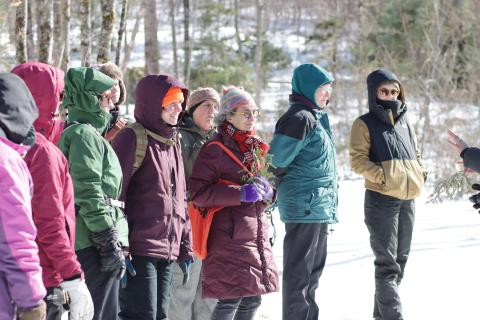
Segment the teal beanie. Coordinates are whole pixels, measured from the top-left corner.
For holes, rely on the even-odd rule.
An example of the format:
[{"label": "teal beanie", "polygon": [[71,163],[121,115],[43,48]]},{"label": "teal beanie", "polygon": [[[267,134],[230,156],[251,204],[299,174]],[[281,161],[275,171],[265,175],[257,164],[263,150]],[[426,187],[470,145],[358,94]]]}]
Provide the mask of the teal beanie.
[{"label": "teal beanie", "polygon": [[314,64],[303,64],[295,68],[293,75],[292,82],[292,91],[297,94],[304,96],[316,105],[315,98],[315,92],[317,88],[323,85],[334,82],[334,78],[326,70],[321,67]]}]

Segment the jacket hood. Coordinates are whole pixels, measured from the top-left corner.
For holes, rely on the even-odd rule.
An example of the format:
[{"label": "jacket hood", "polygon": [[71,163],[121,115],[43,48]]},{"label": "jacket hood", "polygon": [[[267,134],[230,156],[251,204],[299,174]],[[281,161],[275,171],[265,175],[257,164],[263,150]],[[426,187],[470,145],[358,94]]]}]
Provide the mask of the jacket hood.
[{"label": "jacket hood", "polygon": [[292,82],[292,92],[305,97],[309,100],[319,108],[315,101],[315,91],[321,86],[335,81],[331,74],[321,67],[314,64],[303,64],[295,68],[293,75]]},{"label": "jacket hood", "polygon": [[396,75],[392,72],[386,69],[379,69],[374,71],[369,74],[366,81],[367,85],[368,93],[368,99],[369,111],[371,112],[378,118],[385,123],[393,125],[395,122],[394,117],[391,110],[387,108],[382,107],[377,100],[377,90],[379,86],[383,83],[387,81],[394,81],[398,83],[400,89],[400,93],[397,99],[401,101],[401,105],[399,108],[401,112],[398,117],[397,120],[403,116],[407,109],[405,104],[404,91],[402,86]]},{"label": "jacket hood", "polygon": [[172,135],[174,130],[173,127],[164,122],[161,117],[162,111],[163,111],[162,104],[163,99],[170,87],[177,87],[182,90],[184,97],[184,101],[181,108],[185,111],[186,107],[188,94],[188,90],[184,84],[173,77],[168,75],[148,75],[140,80],[137,85],[135,95],[136,95],[134,115],[135,119],[147,129],[163,136],[168,137]]},{"label": "jacket hood", "polygon": [[192,116],[187,112],[187,114],[186,112],[181,120],[181,122],[179,128],[182,130],[194,133],[199,135],[203,138],[205,138],[209,136],[213,133],[215,132],[215,128],[210,129],[209,131],[205,131],[196,125],[194,121]]},{"label": "jacket hood", "polygon": [[64,123],[59,118],[57,111],[64,89],[64,72],[61,70],[50,65],[38,62],[30,62],[16,66],[11,72],[21,77],[29,89],[35,101],[39,111],[39,117],[34,123],[35,130],[43,135],[49,140],[56,143]]},{"label": "jacket hood", "polygon": [[38,116],[38,110],[34,100],[28,88],[22,79],[16,75],[9,73],[0,73],[0,129],[4,136],[9,140],[17,144],[29,145],[33,145],[35,141],[35,133],[32,125]]},{"label": "jacket hood", "polygon": [[62,105],[68,110],[68,122],[77,121],[81,123],[86,123],[90,124],[102,134],[107,128],[111,118],[111,114],[102,110],[100,106],[100,101],[99,96],[115,85],[115,81],[101,72],[93,68],[81,67],[69,69],[65,77],[65,86],[64,97]]}]

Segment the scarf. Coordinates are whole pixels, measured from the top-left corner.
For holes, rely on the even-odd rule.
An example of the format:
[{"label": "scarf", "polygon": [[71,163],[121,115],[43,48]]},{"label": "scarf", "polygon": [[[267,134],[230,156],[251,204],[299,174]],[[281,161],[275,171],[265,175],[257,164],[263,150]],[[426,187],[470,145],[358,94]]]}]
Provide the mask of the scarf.
[{"label": "scarf", "polygon": [[[255,131],[244,131],[236,129],[231,123],[225,121],[221,126],[222,131],[229,136],[236,142],[244,156],[243,162],[248,169],[251,170],[255,162],[255,158],[259,153],[262,158],[264,158],[269,149],[269,145],[263,142],[259,137],[255,136]],[[259,163],[257,163],[257,167],[255,168],[257,171],[261,169]]]}]

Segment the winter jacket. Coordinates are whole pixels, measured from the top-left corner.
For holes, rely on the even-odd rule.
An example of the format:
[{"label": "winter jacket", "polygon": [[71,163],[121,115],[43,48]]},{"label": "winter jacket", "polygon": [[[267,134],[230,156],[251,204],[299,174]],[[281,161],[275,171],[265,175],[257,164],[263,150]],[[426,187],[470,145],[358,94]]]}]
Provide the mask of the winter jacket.
[{"label": "winter jacket", "polygon": [[[244,203],[240,201],[240,188],[216,183],[220,178],[240,185],[244,183],[241,168],[220,147],[213,145],[209,146],[208,142],[202,148],[195,162],[192,173],[188,183],[188,188],[192,202],[201,207],[211,207],[220,206],[225,208],[215,214],[211,227],[207,244],[208,254],[203,262],[202,277],[202,290],[204,298],[228,299],[265,294],[279,290],[278,275],[271,247],[268,238],[268,221],[264,212],[266,204],[262,202],[250,203]],[[214,135],[209,141],[219,141],[232,151],[242,161],[244,156],[234,141],[228,136],[219,133]]]},{"label": "winter jacket", "polygon": [[461,153],[461,157],[463,158],[464,166],[471,169],[477,171],[475,172],[480,172],[480,149],[475,147],[471,147],[464,149]]},{"label": "winter jacket", "polygon": [[99,96],[114,85],[114,81],[102,73],[92,68],[79,67],[69,69],[65,79],[65,91],[63,104],[68,110],[68,126],[63,132],[59,143],[59,147],[68,160],[70,172],[73,181],[75,204],[77,208],[75,250],[80,250],[94,245],[89,237],[92,232],[100,232],[110,228],[116,228],[121,246],[128,247],[128,227],[126,218],[121,208],[109,204],[108,199],[116,200],[120,196],[122,180],[121,168],[115,153],[111,146],[102,136],[106,129],[111,117],[110,113],[103,111],[100,107]]},{"label": "winter jacket", "polygon": [[37,244],[35,243],[36,229],[33,222],[30,202],[33,188],[31,178],[26,165],[20,154],[24,154],[28,149],[24,144],[35,140],[30,134],[34,133],[32,125],[38,114],[37,108],[31,95],[24,83],[18,76],[11,74],[0,74],[0,319],[14,319],[14,305],[20,308],[31,308],[40,304],[46,293],[42,280],[41,270],[39,262]]},{"label": "winter jacket", "polygon": [[168,139],[173,138],[175,143],[171,146],[157,140],[149,134],[146,155],[139,169],[132,175],[133,165],[135,159],[136,143],[136,138],[134,130],[128,127],[120,131],[112,142],[113,147],[119,158],[124,178],[124,182],[121,199],[125,202],[125,209],[128,219],[130,234],[130,252],[135,255],[146,256],[162,259],[182,259],[193,258],[191,242],[190,220],[186,212],[186,192],[184,171],[180,145],[175,129],[164,122],[161,118],[163,97],[171,86],[182,88],[185,98],[189,94],[184,85],[171,77],[162,75],[149,75],[139,82],[136,89],[136,102],[134,114],[136,121],[149,131]]},{"label": "winter jacket", "polygon": [[193,165],[197,156],[200,150],[203,145],[207,140],[215,131],[213,129],[207,132],[199,128],[194,122],[192,117],[187,113],[184,117],[179,131],[181,135],[181,144],[183,163],[184,163],[185,175],[187,182],[192,172]]},{"label": "winter jacket", "polygon": [[[25,160],[30,171],[34,186],[32,202],[33,219],[37,230],[37,242],[44,285],[48,288],[58,287],[61,282],[75,276],[81,277],[82,270],[74,252],[75,230],[75,214],[73,198],[73,187],[70,175],[68,171],[68,163],[64,156],[54,143],[61,135],[56,136],[57,129],[63,127],[63,122],[55,118],[55,114],[64,85],[63,78],[64,74],[61,70],[45,64],[36,62],[21,64],[13,69],[12,73],[19,75],[25,82],[33,96],[39,109],[39,118],[33,123],[37,133],[36,144],[28,151]],[[45,133],[49,138],[44,137],[40,132]]]},{"label": "winter jacket", "polygon": [[[419,196],[424,185],[427,173],[421,162],[421,158],[414,131],[406,117],[407,108],[404,102],[403,89],[395,75],[386,70],[377,70],[370,75],[367,82],[368,93],[369,112],[356,119],[352,126],[350,140],[350,159],[352,170],[365,177],[365,188],[374,191],[403,200],[413,199]],[[399,97],[401,105],[399,115],[395,118],[391,110],[385,108],[378,104],[376,96],[377,88],[384,82],[389,80],[398,82],[400,86],[401,92]]]},{"label": "winter jacket", "polygon": [[282,221],[286,223],[338,223],[337,211],[338,197],[337,191],[338,187],[338,180],[336,166],[336,153],[328,116],[324,110],[320,110],[307,98],[295,93],[290,96],[290,107],[284,115],[277,122],[273,139],[270,146],[270,152],[273,156],[272,162],[280,171],[284,171],[277,188],[277,202]]}]

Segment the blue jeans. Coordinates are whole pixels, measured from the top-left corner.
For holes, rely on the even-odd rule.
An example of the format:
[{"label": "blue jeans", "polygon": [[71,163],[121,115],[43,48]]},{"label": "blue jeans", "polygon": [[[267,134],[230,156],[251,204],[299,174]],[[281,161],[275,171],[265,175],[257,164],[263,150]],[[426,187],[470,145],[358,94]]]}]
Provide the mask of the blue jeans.
[{"label": "blue jeans", "polygon": [[121,311],[119,315],[121,319],[130,320],[130,319],[155,320],[159,320],[168,319],[168,311],[170,299],[170,294],[172,278],[172,269],[173,263],[166,260],[134,255],[132,258],[132,263],[136,271],[136,276],[133,277],[128,274],[128,280],[126,288],[120,290],[120,305]]},{"label": "blue jeans", "polygon": [[249,297],[245,297],[234,299],[219,299],[211,317],[211,320],[253,320],[256,312],[261,303],[261,296],[253,296]]}]

